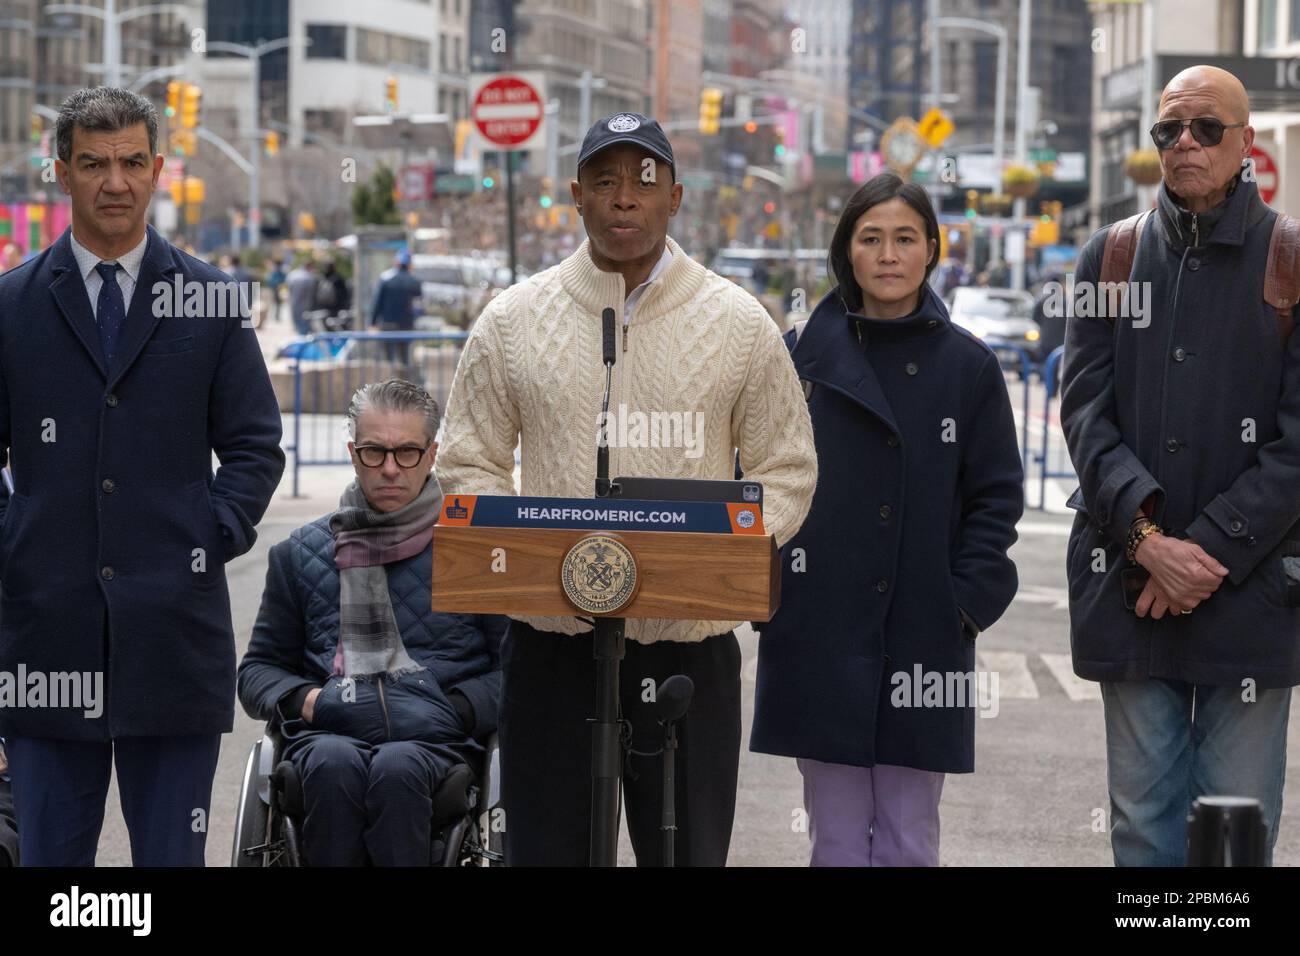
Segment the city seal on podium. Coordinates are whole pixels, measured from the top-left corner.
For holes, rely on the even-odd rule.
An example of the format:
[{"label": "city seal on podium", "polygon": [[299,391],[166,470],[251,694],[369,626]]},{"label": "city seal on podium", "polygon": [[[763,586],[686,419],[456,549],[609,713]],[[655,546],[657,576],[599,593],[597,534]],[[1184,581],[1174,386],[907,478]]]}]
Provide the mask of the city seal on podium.
[{"label": "city seal on podium", "polygon": [[615,537],[603,534],[594,534],[583,537],[565,555],[561,567],[561,580],[567,598],[580,611],[597,614],[613,614],[629,604],[636,593],[638,579],[635,559],[631,551]]}]

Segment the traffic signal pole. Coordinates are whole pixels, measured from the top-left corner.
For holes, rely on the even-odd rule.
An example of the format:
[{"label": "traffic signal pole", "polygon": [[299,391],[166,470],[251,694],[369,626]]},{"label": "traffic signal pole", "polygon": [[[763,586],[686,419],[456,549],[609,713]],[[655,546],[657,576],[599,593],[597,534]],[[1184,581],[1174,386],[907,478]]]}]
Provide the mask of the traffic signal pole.
[{"label": "traffic signal pole", "polygon": [[[260,199],[260,175],[262,140],[260,117],[260,59],[263,55],[290,46],[293,41],[289,36],[252,45],[222,41],[208,41],[206,50],[232,53],[250,58],[252,77],[250,131],[251,145],[249,163],[249,247],[255,249],[260,246],[261,230]],[[310,45],[310,37],[299,42]]]},{"label": "traffic signal pole", "polygon": [[187,198],[187,163],[183,157],[179,165],[180,191],[178,226],[178,233],[184,246],[188,243]]},{"label": "traffic signal pole", "polygon": [[516,223],[514,178],[513,166],[516,152],[508,149],[505,153],[506,177],[506,192],[508,244],[508,250],[510,274],[509,284],[513,285],[516,281],[517,267]]},{"label": "traffic signal pole", "polygon": [[261,48],[254,48],[250,58],[252,80],[251,89],[251,110],[250,119],[252,130],[252,140],[250,156],[248,227],[248,246],[250,250],[256,250],[260,247],[261,227],[260,202],[260,178],[262,146],[260,127],[260,70]]}]

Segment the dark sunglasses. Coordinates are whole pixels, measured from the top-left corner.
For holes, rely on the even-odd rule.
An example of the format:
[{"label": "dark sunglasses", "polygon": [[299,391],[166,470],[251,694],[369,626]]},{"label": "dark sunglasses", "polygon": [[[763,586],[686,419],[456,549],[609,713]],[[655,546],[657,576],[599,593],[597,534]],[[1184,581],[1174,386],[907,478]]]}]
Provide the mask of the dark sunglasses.
[{"label": "dark sunglasses", "polygon": [[425,453],[432,447],[432,443],[421,448],[417,446],[404,446],[397,448],[391,448],[375,445],[356,445],[355,450],[358,458],[363,465],[372,468],[382,467],[387,457],[391,452],[397,465],[402,468],[407,469],[417,466]]},{"label": "dark sunglasses", "polygon": [[1212,147],[1220,144],[1226,129],[1244,127],[1245,123],[1225,124],[1213,117],[1199,117],[1188,120],[1171,119],[1157,122],[1150,128],[1150,135],[1157,148],[1161,150],[1172,149],[1180,138],[1184,128],[1190,127],[1193,139],[1203,147]]}]

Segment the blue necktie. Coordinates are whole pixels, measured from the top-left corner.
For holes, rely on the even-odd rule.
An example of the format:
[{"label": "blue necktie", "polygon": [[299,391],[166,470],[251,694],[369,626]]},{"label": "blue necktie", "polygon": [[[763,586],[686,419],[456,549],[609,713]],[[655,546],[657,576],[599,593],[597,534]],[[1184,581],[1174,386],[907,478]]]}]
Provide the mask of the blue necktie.
[{"label": "blue necktie", "polygon": [[116,272],[120,267],[117,262],[100,262],[95,267],[103,281],[98,297],[96,316],[99,329],[101,345],[106,360],[112,360],[125,318],[125,306],[122,291],[116,279]]}]

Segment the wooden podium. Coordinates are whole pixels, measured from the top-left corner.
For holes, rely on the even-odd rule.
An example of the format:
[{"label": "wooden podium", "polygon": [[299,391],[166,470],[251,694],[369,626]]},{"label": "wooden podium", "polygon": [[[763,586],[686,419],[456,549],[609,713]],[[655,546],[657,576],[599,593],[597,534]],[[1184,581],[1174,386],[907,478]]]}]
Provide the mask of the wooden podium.
[{"label": "wooden podium", "polygon": [[701,620],[770,620],[779,605],[780,566],[775,539],[762,528],[761,504],[729,501],[642,501],[613,498],[585,499],[449,495],[433,529],[431,606],[438,611],[526,616],[572,616],[593,618],[599,691],[593,733],[592,865],[615,865],[621,757],[617,703],[617,665],[623,654],[623,620],[646,618]]}]

